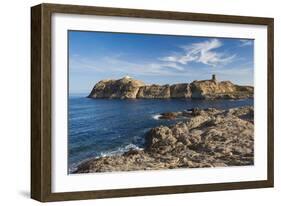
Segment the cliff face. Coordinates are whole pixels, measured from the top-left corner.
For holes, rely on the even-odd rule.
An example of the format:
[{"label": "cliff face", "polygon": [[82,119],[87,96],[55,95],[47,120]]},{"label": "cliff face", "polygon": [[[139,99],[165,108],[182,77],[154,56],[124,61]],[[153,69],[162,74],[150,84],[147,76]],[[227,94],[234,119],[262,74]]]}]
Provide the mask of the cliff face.
[{"label": "cliff face", "polygon": [[156,85],[150,85],[148,86],[144,86],[140,87],[138,94],[137,93],[137,98],[146,98],[150,99],[155,98],[159,99],[164,98],[170,98],[170,90],[169,85],[162,85],[164,86]]},{"label": "cliff face", "polygon": [[189,84],[174,84],[170,86],[170,97],[173,98],[189,98],[191,97],[191,93],[190,86]]},{"label": "cliff face", "polygon": [[90,94],[88,97],[93,98],[112,98],[125,99],[136,98],[136,96],[140,88],[140,87],[144,86],[144,83],[138,80],[134,80],[130,78],[121,78],[123,79],[115,80],[102,80],[95,85]]},{"label": "cliff face", "polygon": [[151,99],[155,98],[159,99],[172,98],[182,98],[205,99],[234,99],[249,98],[253,98],[254,87],[248,86],[244,86],[236,85],[228,81],[223,81],[219,82],[214,79],[210,80],[194,81],[190,84],[185,83],[181,84],[165,85],[146,85],[142,82],[138,80],[133,79],[129,77],[125,77],[118,80],[103,80],[97,83],[92,90],[88,98],[108,98],[131,99],[138,98],[147,99]]}]

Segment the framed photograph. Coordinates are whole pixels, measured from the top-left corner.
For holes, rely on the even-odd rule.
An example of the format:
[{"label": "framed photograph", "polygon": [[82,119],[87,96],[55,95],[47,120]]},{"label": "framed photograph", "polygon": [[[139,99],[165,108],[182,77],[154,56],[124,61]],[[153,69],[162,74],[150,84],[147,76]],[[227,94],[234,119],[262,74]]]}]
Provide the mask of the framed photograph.
[{"label": "framed photograph", "polygon": [[41,4],[31,8],[31,126],[31,197],[42,202],[53,201],[180,193],[273,187],[274,180],[273,156],[274,152],[273,133],[273,19],[269,18],[160,11],[49,4]]}]

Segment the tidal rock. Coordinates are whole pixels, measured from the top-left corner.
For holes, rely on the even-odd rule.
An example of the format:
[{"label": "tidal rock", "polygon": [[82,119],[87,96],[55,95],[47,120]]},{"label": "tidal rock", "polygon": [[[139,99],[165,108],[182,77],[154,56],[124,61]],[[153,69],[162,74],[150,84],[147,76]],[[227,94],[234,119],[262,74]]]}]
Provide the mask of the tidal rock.
[{"label": "tidal rock", "polygon": [[164,119],[173,120],[182,115],[182,113],[180,112],[165,112],[167,113],[162,113],[159,117],[159,119]]}]

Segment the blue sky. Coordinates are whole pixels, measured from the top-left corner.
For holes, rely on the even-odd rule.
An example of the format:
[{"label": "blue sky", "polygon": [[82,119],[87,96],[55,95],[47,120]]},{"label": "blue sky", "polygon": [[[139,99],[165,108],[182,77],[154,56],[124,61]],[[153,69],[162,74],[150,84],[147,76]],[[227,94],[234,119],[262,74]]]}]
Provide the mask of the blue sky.
[{"label": "blue sky", "polygon": [[69,31],[69,89],[70,93],[89,93],[94,85],[99,81],[103,79],[118,79],[128,75],[132,77],[143,81],[148,84],[161,84],[188,83],[194,80],[210,79],[211,74],[216,74],[218,80],[229,80],[237,84],[248,85],[253,85],[253,54],[254,40],[242,39],[203,37],[160,35],[146,34],[133,34],[117,33],[74,31]]}]

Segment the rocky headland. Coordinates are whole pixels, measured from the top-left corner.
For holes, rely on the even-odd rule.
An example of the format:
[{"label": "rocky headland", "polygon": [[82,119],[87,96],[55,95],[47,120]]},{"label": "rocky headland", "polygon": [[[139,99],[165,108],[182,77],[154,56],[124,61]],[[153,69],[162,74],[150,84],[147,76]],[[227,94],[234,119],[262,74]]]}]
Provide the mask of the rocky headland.
[{"label": "rocky headland", "polygon": [[196,108],[184,111],[169,112],[161,114],[161,117],[165,119],[180,119],[179,123],[169,126],[158,126],[148,131],[145,137],[145,147],[141,150],[131,150],[120,155],[95,158],[85,161],[79,164],[75,173],[105,172],[118,171],[149,170],[183,168],[193,168],[214,167],[254,165],[254,126],[253,122],[254,112],[252,105],[247,107],[234,108],[226,110],[221,110],[212,108],[204,109],[200,109]]},{"label": "rocky headland", "polygon": [[147,85],[143,82],[132,78],[127,76],[121,79],[115,80],[102,80],[97,83],[92,90],[88,97],[91,98],[130,99],[157,99],[180,98],[205,99],[234,99],[253,98],[254,88],[251,86],[243,86],[234,84],[229,81],[217,81],[215,75],[213,75],[212,79],[208,80],[194,81],[190,83],[185,83],[169,85],[158,85],[154,84],[150,85]]}]

